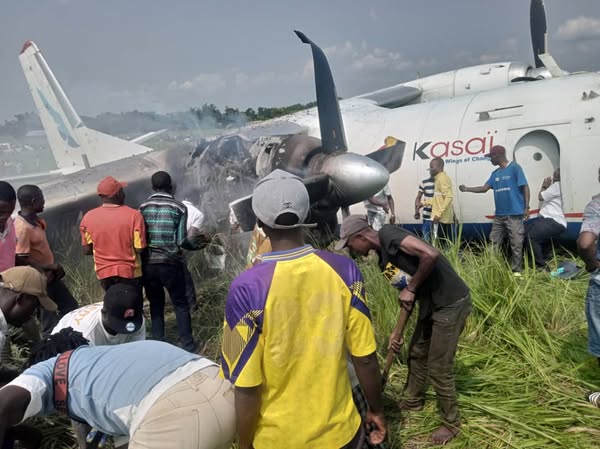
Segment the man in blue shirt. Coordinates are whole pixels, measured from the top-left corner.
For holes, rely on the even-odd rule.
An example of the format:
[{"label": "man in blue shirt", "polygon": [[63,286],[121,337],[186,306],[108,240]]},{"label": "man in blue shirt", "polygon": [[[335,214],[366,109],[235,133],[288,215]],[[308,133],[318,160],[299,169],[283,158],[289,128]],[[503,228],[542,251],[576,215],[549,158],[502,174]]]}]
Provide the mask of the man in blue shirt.
[{"label": "man in blue shirt", "polygon": [[524,236],[524,220],[528,220],[529,214],[530,190],[522,169],[515,161],[508,161],[505,148],[500,145],[495,145],[487,156],[491,158],[492,165],[500,167],[493,171],[488,181],[482,186],[476,187],[459,186],[460,192],[484,193],[492,189],[494,190],[495,209],[495,215],[490,236],[490,240],[494,246],[501,246],[508,233],[511,249],[511,267],[515,276],[520,276],[523,268],[523,260],[522,256]]},{"label": "man in blue shirt", "polygon": [[211,361],[166,343],[153,341],[142,341],[113,346],[89,346],[80,333],[67,328],[50,337],[35,348],[30,359],[31,367],[0,390],[0,448],[4,441],[7,429],[30,417],[47,415],[59,412],[81,422],[85,422],[104,434],[129,439],[129,449],[224,449],[229,448],[235,434],[235,414],[232,385],[218,376],[219,367]]}]

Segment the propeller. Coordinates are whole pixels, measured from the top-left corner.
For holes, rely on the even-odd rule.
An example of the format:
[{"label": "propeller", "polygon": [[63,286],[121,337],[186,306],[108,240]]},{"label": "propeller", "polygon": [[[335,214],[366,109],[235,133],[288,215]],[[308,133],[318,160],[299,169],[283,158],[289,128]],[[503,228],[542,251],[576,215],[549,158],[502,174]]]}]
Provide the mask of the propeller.
[{"label": "propeller", "polygon": [[545,6],[543,0],[531,0],[530,9],[530,26],[532,46],[536,68],[546,67],[539,55],[547,53],[547,27]]}]

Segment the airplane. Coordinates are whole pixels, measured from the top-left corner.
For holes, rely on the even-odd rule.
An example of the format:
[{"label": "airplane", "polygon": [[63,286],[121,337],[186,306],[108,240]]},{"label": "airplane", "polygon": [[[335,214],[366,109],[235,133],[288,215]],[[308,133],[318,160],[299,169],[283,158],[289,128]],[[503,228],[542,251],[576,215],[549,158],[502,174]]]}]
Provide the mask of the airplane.
[{"label": "airplane", "polygon": [[[240,171],[239,166],[250,159],[261,160],[262,165],[271,165],[293,171],[304,179],[313,201],[313,218],[325,235],[329,235],[336,223],[335,215],[338,209],[368,198],[384,187],[389,179],[389,174],[399,167],[404,148],[403,142],[396,142],[384,151],[364,156],[346,152],[335,88],[332,82],[317,101],[321,118],[322,140],[296,132],[276,145],[261,139],[250,140],[241,136],[223,136],[191,154],[177,149],[154,151],[138,143],[142,139],[154,137],[158,132],[150,133],[132,141],[126,141],[86,127],[77,113],[36,45],[29,40],[22,48],[19,58],[53,153],[63,175],[40,183],[46,201],[45,214],[47,221],[72,222],[82,213],[98,205],[96,186],[103,177],[110,175],[129,184],[126,191],[129,204],[136,206],[151,194],[150,177],[154,171],[165,170],[173,176],[178,188],[178,196],[199,203],[208,218],[215,215],[222,220],[229,215],[227,205],[231,200],[247,195],[258,178],[253,169]],[[360,181],[349,177],[348,173],[361,173]],[[219,213],[219,204],[224,205],[227,213]],[[206,205],[212,200],[214,208]]]},{"label": "airplane", "polygon": [[[600,73],[565,73],[547,51],[547,30],[543,0],[532,0],[530,7],[531,33],[535,64],[508,62],[479,65],[434,75],[339,101],[327,59],[319,47],[298,31],[298,38],[312,47],[318,107],[244,128],[238,134],[219,137],[206,145],[185,164],[184,171],[195,170],[195,185],[220,183],[212,192],[227,191],[227,196],[242,198],[231,205],[241,216],[242,229],[247,230],[252,223],[247,196],[253,180],[275,168],[285,168],[311,178],[323,167],[321,159],[329,159],[327,179],[335,179],[335,187],[319,179],[311,185],[321,196],[314,208],[318,217],[321,208],[327,216],[326,222],[334,224],[331,213],[354,202],[353,211],[362,210],[358,197],[384,178],[375,170],[362,174],[359,163],[340,164],[342,152],[347,159],[368,155],[390,169],[389,185],[395,197],[397,222],[409,228],[419,229],[420,224],[413,217],[414,199],[420,180],[427,177],[428,162],[434,157],[442,157],[454,185],[454,209],[465,237],[480,237],[488,233],[493,217],[493,200],[490,194],[475,195],[459,193],[459,184],[484,184],[493,169],[485,155],[494,144],[504,144],[512,158],[523,167],[532,191],[532,207],[543,178],[550,176],[555,168],[561,167],[563,206],[569,225],[562,237],[569,240],[576,238],[581,222],[583,208],[593,193],[593,182],[600,160],[596,149],[600,144],[600,132],[596,115],[600,101]],[[100,166],[87,169],[63,181],[44,187],[53,191],[49,207],[68,207],[94,191],[95,183],[102,175],[111,173]],[[221,173],[211,179],[211,162],[230,152],[239,157],[228,162],[250,163],[249,174],[238,177],[237,189],[223,181]],[[124,159],[124,175],[169,166],[166,156],[160,151]],[[69,193],[74,184],[81,187],[76,194]]]}]

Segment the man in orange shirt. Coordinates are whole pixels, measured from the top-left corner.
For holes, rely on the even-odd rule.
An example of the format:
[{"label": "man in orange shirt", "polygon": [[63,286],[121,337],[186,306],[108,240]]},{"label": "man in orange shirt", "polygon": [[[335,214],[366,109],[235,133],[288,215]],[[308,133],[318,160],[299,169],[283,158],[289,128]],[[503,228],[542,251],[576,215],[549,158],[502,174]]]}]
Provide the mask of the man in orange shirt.
[{"label": "man in orange shirt", "polygon": [[142,282],[142,272],[140,254],[146,246],[146,232],[144,220],[139,211],[124,205],[125,194],[123,189],[127,184],[108,176],[99,183],[97,189],[98,194],[102,201],[102,205],[86,213],[81,221],[80,228],[84,253],[88,255],[93,254],[96,274],[104,290],[117,283],[126,283],[138,288],[141,296]]},{"label": "man in orange shirt", "polygon": [[78,304],[62,280],[65,275],[63,267],[56,263],[46,235],[46,222],[37,215],[44,210],[45,201],[41,189],[35,185],[22,185],[17,192],[17,197],[21,209],[15,221],[15,228],[17,237],[16,256],[16,265],[29,265],[43,272],[48,279],[48,296],[58,305],[58,314],[40,308],[40,319],[42,327],[42,335],[48,336],[58,322],[61,316],[78,308]]}]

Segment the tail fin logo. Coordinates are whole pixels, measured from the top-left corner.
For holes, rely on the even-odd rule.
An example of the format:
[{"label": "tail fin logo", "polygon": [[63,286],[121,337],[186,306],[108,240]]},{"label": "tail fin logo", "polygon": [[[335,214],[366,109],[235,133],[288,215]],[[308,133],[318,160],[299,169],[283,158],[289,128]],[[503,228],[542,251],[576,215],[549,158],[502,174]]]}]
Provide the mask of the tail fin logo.
[{"label": "tail fin logo", "polygon": [[52,107],[42,92],[38,89],[38,94],[44,106],[54,121],[58,131],[61,137],[65,142],[68,145],[73,148],[77,148],[81,146],[78,143],[73,137],[69,131],[64,121],[62,116]]}]

